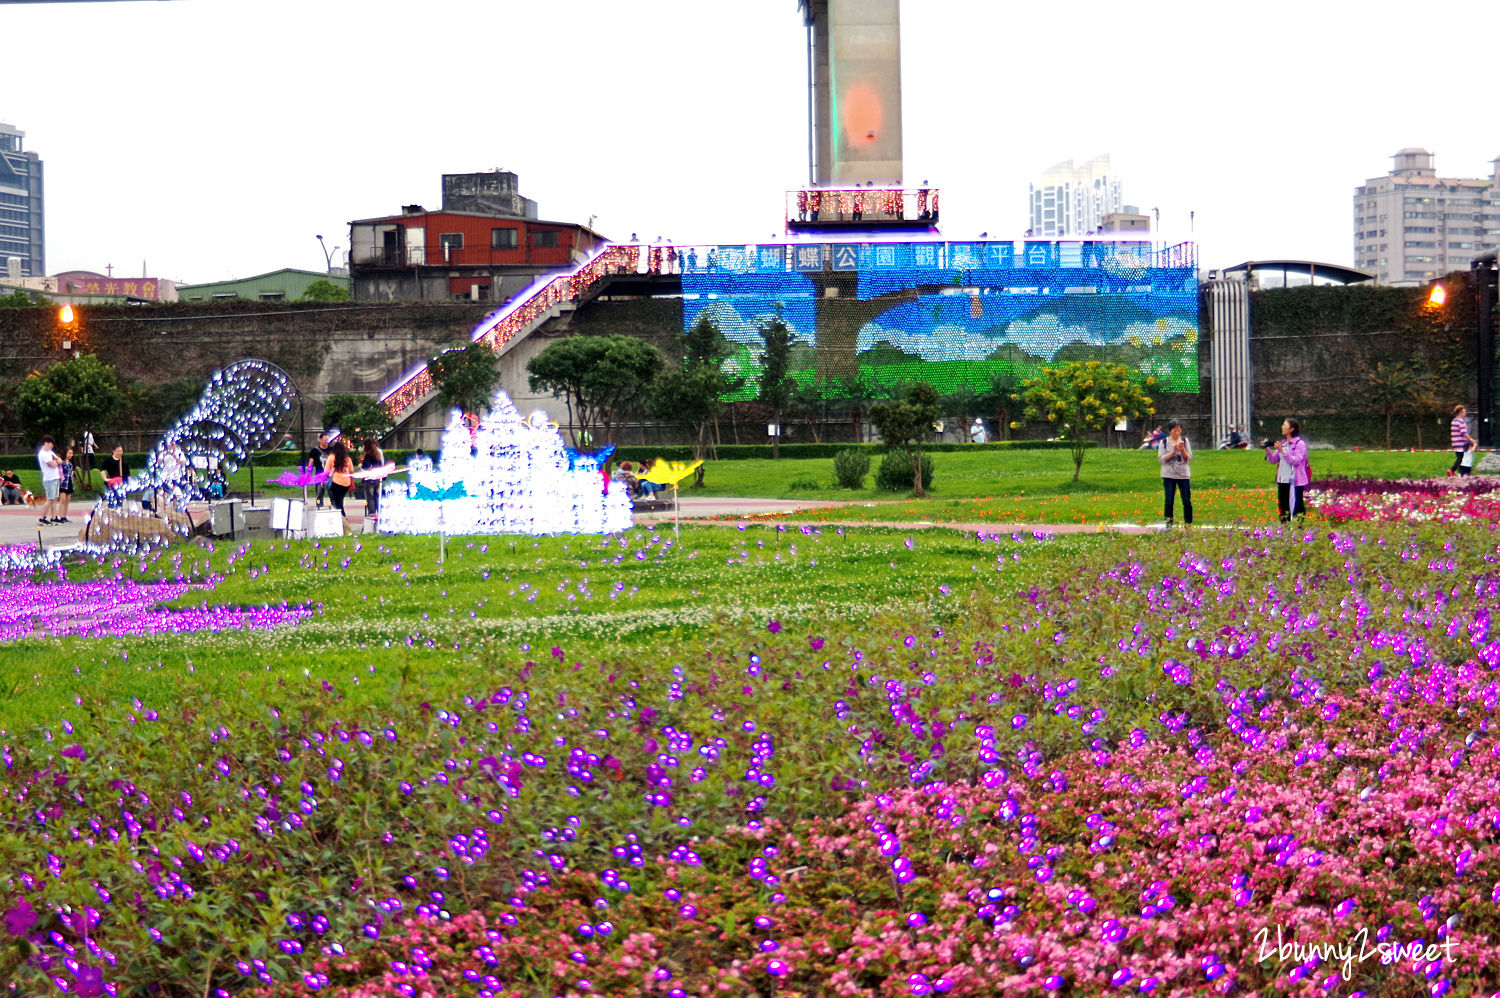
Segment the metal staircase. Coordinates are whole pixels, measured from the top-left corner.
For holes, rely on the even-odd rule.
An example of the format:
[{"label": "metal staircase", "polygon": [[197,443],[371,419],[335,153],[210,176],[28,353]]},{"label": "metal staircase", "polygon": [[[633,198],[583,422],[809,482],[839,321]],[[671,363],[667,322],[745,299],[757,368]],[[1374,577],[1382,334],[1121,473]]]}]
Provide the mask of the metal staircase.
[{"label": "metal staircase", "polygon": [[[564,273],[541,277],[511,301],[485,318],[471,333],[472,342],[487,342],[499,356],[554,318],[574,310],[594,295],[602,283],[615,276],[660,273],[667,265],[659,248],[636,245],[609,245]],[[387,388],[379,398],[397,425],[420,410],[435,394],[426,363],[422,362]]]}]

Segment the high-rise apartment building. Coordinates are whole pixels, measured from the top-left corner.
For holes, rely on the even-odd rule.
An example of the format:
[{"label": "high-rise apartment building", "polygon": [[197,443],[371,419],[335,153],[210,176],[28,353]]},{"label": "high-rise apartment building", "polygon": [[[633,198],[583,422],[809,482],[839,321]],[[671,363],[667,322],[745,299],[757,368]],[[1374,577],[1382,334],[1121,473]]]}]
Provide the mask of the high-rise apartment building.
[{"label": "high-rise apartment building", "polygon": [[8,124],[0,123],[0,276],[7,274],[12,259],[19,259],[19,277],[37,277],[45,275],[43,191],[43,164],[38,155],[23,149],[24,132]]},{"label": "high-rise apartment building", "polygon": [[1355,189],[1353,202],[1354,266],[1374,274],[1378,283],[1394,285],[1417,285],[1457,270],[1468,270],[1472,258],[1500,245],[1500,157],[1492,162],[1493,172],[1489,178],[1446,178],[1437,176],[1432,152],[1410,146],[1393,155],[1394,167],[1388,175],[1371,179]]},{"label": "high-rise apartment building", "polygon": [[1120,180],[1112,174],[1109,157],[1106,153],[1075,168],[1072,159],[1055,165],[1044,172],[1039,182],[1030,186],[1030,234],[1035,237],[1080,236],[1097,232],[1104,223],[1105,216],[1125,211]]}]

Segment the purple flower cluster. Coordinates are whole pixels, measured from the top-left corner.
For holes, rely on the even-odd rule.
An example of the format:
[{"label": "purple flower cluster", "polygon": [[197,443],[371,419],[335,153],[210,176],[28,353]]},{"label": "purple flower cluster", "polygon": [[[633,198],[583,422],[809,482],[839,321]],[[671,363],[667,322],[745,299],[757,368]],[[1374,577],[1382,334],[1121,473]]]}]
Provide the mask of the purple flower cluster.
[{"label": "purple flower cluster", "polygon": [[213,584],[197,585],[184,582],[142,583],[126,579],[82,581],[38,581],[28,578],[14,578],[0,586],[0,642],[27,637],[98,637],[247,629],[257,630],[295,623],[312,615],[311,608],[282,605],[244,608],[224,606],[209,606],[168,609],[159,605],[194,591],[210,591]]}]

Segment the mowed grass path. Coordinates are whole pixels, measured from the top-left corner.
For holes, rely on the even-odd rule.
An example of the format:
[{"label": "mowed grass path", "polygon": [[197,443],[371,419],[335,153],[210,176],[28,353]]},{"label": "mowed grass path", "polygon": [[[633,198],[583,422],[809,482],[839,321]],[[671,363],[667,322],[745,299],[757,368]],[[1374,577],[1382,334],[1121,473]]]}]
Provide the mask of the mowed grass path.
[{"label": "mowed grass path", "polygon": [[597,656],[606,652],[647,658],[702,654],[716,634],[737,623],[858,621],[899,613],[942,614],[964,594],[999,586],[1010,593],[1031,583],[1048,562],[1089,548],[1090,538],[977,540],[972,533],[919,534],[869,528],[806,530],[753,524],[744,530],[686,526],[679,542],[668,527],[633,530],[615,537],[487,538],[449,539],[445,564],[437,564],[438,539],[357,537],[334,540],[177,546],[144,561],[117,559],[70,568],[69,579],[124,577],[144,581],[221,578],[215,587],[192,591],[176,604],[312,605],[321,612],[297,626],[266,631],[23,639],[0,648],[0,729],[52,721],[83,703],[99,707],[136,697],[157,705],[187,688],[219,698],[262,697],[279,684],[328,681],[357,701],[382,703],[404,686],[437,703],[472,688],[475,675],[490,674],[501,684],[532,660]]}]

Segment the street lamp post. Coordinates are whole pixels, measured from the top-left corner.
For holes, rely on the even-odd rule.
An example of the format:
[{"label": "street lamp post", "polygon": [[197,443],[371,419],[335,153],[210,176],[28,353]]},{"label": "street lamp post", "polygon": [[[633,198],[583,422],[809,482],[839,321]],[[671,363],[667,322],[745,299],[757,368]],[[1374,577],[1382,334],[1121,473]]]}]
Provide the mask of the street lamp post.
[{"label": "street lamp post", "polygon": [[1492,251],[1473,260],[1471,264],[1471,281],[1476,299],[1477,398],[1478,444],[1482,447],[1492,447],[1494,443],[1492,417],[1495,334],[1495,310],[1500,289],[1500,253]]},{"label": "street lamp post", "polygon": [[327,272],[331,274],[333,271],[331,259],[332,255],[326,246],[323,236],[320,234],[315,237],[324,253]]}]

